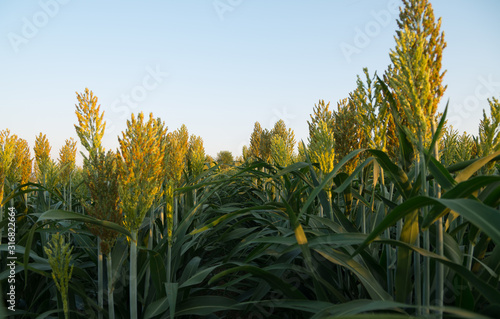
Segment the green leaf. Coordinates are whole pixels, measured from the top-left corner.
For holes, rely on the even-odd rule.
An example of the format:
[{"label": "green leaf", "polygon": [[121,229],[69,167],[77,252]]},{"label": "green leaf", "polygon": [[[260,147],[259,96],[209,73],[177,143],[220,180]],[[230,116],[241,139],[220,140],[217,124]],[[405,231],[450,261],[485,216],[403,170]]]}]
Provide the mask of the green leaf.
[{"label": "green leaf", "polygon": [[434,178],[435,178],[438,183],[444,190],[448,190],[452,188],[456,183],[456,182],[445,167],[438,161],[433,157],[431,156],[425,155],[430,159],[428,167],[430,172]]},{"label": "green leaf", "polygon": [[399,146],[399,152],[400,154],[399,159],[402,164],[402,169],[407,172],[409,170],[415,156],[415,150],[413,145],[408,137],[407,129],[400,124],[401,123],[398,119],[395,123],[398,134]]},{"label": "green leaf", "polygon": [[[484,187],[489,185],[500,181],[500,176],[478,176],[457,184],[452,188],[445,193],[442,197],[444,199],[451,199],[468,197],[476,191]],[[438,219],[448,213],[450,209],[445,207],[444,205],[436,205],[425,217],[422,223],[422,228],[426,229]]]},{"label": "green leaf", "polygon": [[[411,278],[412,271],[411,265],[412,259],[412,255],[407,248],[403,247],[399,249],[397,256],[397,260],[395,284],[396,290],[396,300],[400,302],[405,302],[409,293],[411,292],[412,283]],[[418,215],[418,210],[414,210],[406,216],[400,236],[401,241],[412,245],[416,243],[417,238],[419,235]]]},{"label": "green leaf", "polygon": [[468,199],[437,199],[436,201],[456,212],[464,217],[480,229],[494,241],[497,245],[500,244],[500,211],[497,210],[485,205],[479,201]]},{"label": "green leaf", "polygon": [[362,164],[358,165],[351,175],[341,181],[341,184],[333,191],[336,193],[340,193],[344,192],[344,190],[350,186],[352,182],[364,168],[365,167],[371,163],[374,162],[374,157],[369,157],[371,158],[366,159]]},{"label": "green leaf", "polygon": [[225,297],[215,296],[199,296],[195,297],[192,297],[188,299],[180,304],[176,313],[175,314],[176,316],[189,315],[207,316],[208,315],[218,311],[235,310],[239,308],[234,300]]},{"label": "green leaf", "polygon": [[35,319],[43,319],[52,314],[62,312],[64,311],[61,309],[57,309],[55,310],[50,310],[43,313],[37,316]]},{"label": "green leaf", "polygon": [[167,280],[166,268],[162,256],[156,252],[152,251],[148,251],[150,252],[150,264],[149,262],[150,269],[151,279],[156,290],[156,295],[159,297],[164,297],[166,292],[165,293],[163,282],[164,284]]},{"label": "green leaf", "polygon": [[434,203],[433,200],[423,196],[416,196],[418,197],[411,198],[399,205],[387,214],[387,215],[374,229],[368,236],[363,244],[358,247],[354,254],[355,255],[359,253],[362,250],[372,241],[384,231],[384,230],[393,225],[408,214],[413,212],[420,207]]},{"label": "green leaf", "polygon": [[[34,235],[39,226],[37,221],[30,229],[28,235],[26,243],[26,247],[23,258],[23,265],[26,270],[28,268],[29,258],[31,254],[31,249]],[[30,274],[26,271],[24,272],[25,278],[25,288],[27,287],[28,283],[28,274]]]},{"label": "green leaf", "polygon": [[[333,170],[326,175],[319,185],[315,187],[304,204],[299,214],[298,218],[306,213],[309,207],[321,191],[324,191],[325,187],[329,184],[331,180],[343,166],[345,164],[360,153],[365,151],[365,149],[360,149],[351,152],[346,156],[335,166]],[[311,166],[311,171],[313,170]]]},{"label": "green leaf", "polygon": [[291,298],[301,299],[305,299],[304,295],[299,291],[289,284],[284,281],[280,278],[270,272],[265,269],[267,268],[262,269],[258,267],[248,265],[244,265],[231,268],[223,271],[214,276],[210,279],[209,284],[211,284],[216,281],[222,277],[232,273],[241,271],[250,273],[258,277],[263,279],[275,289],[280,290],[285,295]]},{"label": "green leaf", "polygon": [[116,242],[111,254],[112,262],[112,268],[113,273],[112,277],[115,282],[119,279],[119,273],[122,266],[126,260],[128,256],[128,252],[129,252],[127,243],[125,238],[121,238]]},{"label": "green leaf", "polygon": [[[347,302],[340,304],[331,306],[319,312],[314,316],[310,319],[327,318],[328,315],[336,317],[340,317],[356,315],[365,312],[381,310],[396,310],[400,312],[405,313],[399,308],[403,308],[407,306],[403,303],[396,302],[392,301],[380,300],[355,300]],[[406,314],[404,318],[408,318]]]},{"label": "green leaf", "polygon": [[488,187],[483,191],[481,193],[482,196],[486,196],[483,201],[486,205],[494,207],[499,205],[500,203],[500,183],[495,183],[488,185]]},{"label": "green leaf", "polygon": [[443,113],[437,126],[432,138],[431,144],[429,146],[427,153],[432,154],[432,152],[436,144],[439,140],[441,136],[441,132],[445,124],[449,104],[449,100],[448,100]]},{"label": "green leaf", "polygon": [[366,288],[372,299],[377,300],[392,300],[392,297],[385,291],[381,285],[373,275],[371,271],[345,253],[332,249],[328,249],[325,247],[314,249],[314,250],[328,260],[333,263],[337,264],[346,268],[353,272],[354,275],[361,281],[362,285]]},{"label": "green leaf", "polygon": [[500,156],[500,150],[499,150],[494,153],[477,160],[459,173],[455,179],[457,182],[461,182],[466,180],[470,178],[472,175],[489,162],[498,156]]},{"label": "green leaf", "polygon": [[201,263],[201,258],[197,256],[194,256],[184,267],[184,269],[180,279],[179,280],[180,284],[184,282],[190,278],[195,274],[199,267],[200,261]]},{"label": "green leaf", "polygon": [[203,227],[193,230],[190,234],[190,235],[194,235],[205,231],[214,227],[220,223],[225,221],[238,215],[240,215],[245,214],[254,210],[259,210],[272,209],[276,207],[268,205],[267,205],[264,205],[260,206],[254,206],[252,207],[239,210],[226,214],[225,214],[220,217],[216,218]]},{"label": "green leaf", "polygon": [[394,314],[388,313],[390,314],[367,314],[349,315],[340,317],[336,316],[328,317],[324,317],[325,319],[328,318],[332,318],[353,319],[404,319],[419,318],[411,316],[399,314]]},{"label": "green leaf", "polygon": [[219,266],[214,266],[202,270],[198,272],[191,276],[178,287],[182,288],[194,285],[196,285],[202,282],[214,269],[218,267]]},{"label": "green leaf", "polygon": [[319,236],[309,240],[309,245],[311,248],[320,247],[324,245],[327,245],[333,248],[337,248],[355,245],[361,244],[365,240],[367,236],[366,234],[358,233],[341,233],[339,234],[335,234]]},{"label": "green leaf", "polygon": [[283,176],[301,169],[305,167],[307,167],[311,165],[311,164],[303,162],[297,162],[299,163],[294,163],[290,165],[285,168],[280,170],[275,174],[272,177],[272,179],[276,179],[281,176]]},{"label": "green leaf", "polygon": [[[391,211],[375,228],[369,235],[363,244],[359,246],[354,255],[358,254],[362,250],[374,239],[386,229],[408,214],[422,207],[432,205],[441,205],[455,211],[459,214],[463,216],[489,236],[498,244],[500,240],[500,212],[478,201],[470,199],[441,199],[422,196],[417,196],[404,202]],[[424,225],[429,225],[429,222]]]},{"label": "green leaf", "polygon": [[469,285],[465,279],[457,275],[453,279],[453,287],[457,287],[454,289],[455,301],[455,305],[460,308],[465,309],[472,311],[474,310],[474,297],[471,290]]},{"label": "green leaf", "polygon": [[[266,300],[252,301],[239,304],[242,305],[249,305],[253,307],[259,306],[264,307],[268,307],[272,309],[276,308],[297,310],[300,311],[313,313],[317,313],[324,309],[335,305],[333,303],[315,300],[307,300],[285,299],[274,299],[272,300]],[[297,317],[301,317],[298,314]]]},{"label": "green leaf", "polygon": [[493,303],[500,299],[500,291],[495,287],[488,284],[479,278],[472,272],[467,269],[463,266],[452,261],[445,257],[421,248],[405,243],[401,241],[389,239],[376,239],[377,242],[385,243],[395,245],[401,247],[405,247],[416,252],[425,257],[428,257],[442,263],[447,266],[458,274],[471,284],[471,285],[489,301]]},{"label": "green leaf", "polygon": [[179,283],[165,283],[165,287],[167,294],[170,311],[170,317],[174,319],[175,313],[177,300],[178,284]]},{"label": "green leaf", "polygon": [[95,245],[95,240],[91,239],[90,236],[83,234],[76,233],[72,235],[75,242],[75,246],[85,251],[85,252],[94,263],[97,264],[97,253]]},{"label": "green leaf", "polygon": [[39,220],[71,220],[95,224],[103,227],[117,232],[125,235],[131,238],[131,233],[125,228],[115,223],[107,221],[97,219],[90,216],[82,215],[77,213],[61,210],[48,210],[42,214],[39,218]]},{"label": "green leaf", "polygon": [[409,198],[411,193],[412,187],[411,183],[408,177],[404,171],[398,166],[392,162],[385,152],[379,150],[371,149],[367,151],[372,154],[376,158],[378,163],[384,170],[384,171],[389,173],[393,180],[397,189],[403,194],[404,199]]},{"label": "green leaf", "polygon": [[145,319],[153,318],[154,317],[163,314],[169,307],[168,297],[166,296],[164,297],[159,299],[149,304],[145,311],[144,316]]}]

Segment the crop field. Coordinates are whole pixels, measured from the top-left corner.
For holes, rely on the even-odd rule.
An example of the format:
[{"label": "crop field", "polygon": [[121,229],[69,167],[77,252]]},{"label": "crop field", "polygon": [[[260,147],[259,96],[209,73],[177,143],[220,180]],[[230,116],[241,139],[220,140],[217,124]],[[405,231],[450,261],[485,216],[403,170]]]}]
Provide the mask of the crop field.
[{"label": "crop field", "polygon": [[[388,69],[380,75],[365,68],[348,96],[335,102],[312,101],[307,141],[297,141],[293,130],[280,119],[269,129],[256,122],[240,157],[222,149],[214,159],[206,154],[202,137],[190,133],[185,125],[173,130],[159,117],[139,111],[126,120],[126,129],[119,134],[119,147],[111,151],[102,141],[107,129],[103,106],[90,88],[76,93],[73,125],[82,149],[77,149],[77,140],[69,137],[55,160],[49,139],[41,132],[32,146],[16,135],[16,127],[0,131],[0,318],[409,318],[498,318],[500,311],[500,133],[500,100],[492,96],[475,135],[460,132],[447,123],[448,105],[441,114],[437,109],[445,91],[441,61],[446,44],[441,25],[428,1],[404,0],[397,21],[398,27]],[[83,155],[83,165],[77,165],[77,151]]]}]

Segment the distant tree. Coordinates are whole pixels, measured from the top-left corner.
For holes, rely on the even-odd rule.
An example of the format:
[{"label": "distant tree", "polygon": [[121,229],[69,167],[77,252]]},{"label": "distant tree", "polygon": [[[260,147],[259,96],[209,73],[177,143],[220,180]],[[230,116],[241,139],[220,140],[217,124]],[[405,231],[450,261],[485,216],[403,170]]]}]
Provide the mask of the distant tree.
[{"label": "distant tree", "polygon": [[250,146],[249,151],[250,157],[257,158],[261,158],[260,147],[262,131],[262,128],[259,122],[255,122],[253,131],[250,138]]},{"label": "distant tree", "polygon": [[215,161],[212,156],[211,156],[207,154],[205,158],[205,164],[209,166],[207,167],[211,167],[215,165],[214,164]]},{"label": "distant tree", "polygon": [[166,169],[167,178],[174,184],[174,187],[178,187],[181,183],[183,171],[185,167],[186,163],[186,158],[188,150],[189,135],[187,128],[184,124],[180,128],[173,132],[168,133],[166,136],[166,152],[164,161]]},{"label": "distant tree", "polygon": [[271,132],[271,157],[274,163],[280,166],[287,166],[292,163],[294,149],[295,145],[295,138],[294,133],[292,129],[287,129],[284,121],[280,119],[280,120],[276,122],[272,131]]},{"label": "distant tree", "polygon": [[[500,150],[500,104],[499,100],[493,97],[494,98],[488,100],[490,107],[490,117],[487,116],[485,111],[483,108],[483,119],[481,119],[479,126],[479,150],[481,156],[486,156]],[[489,162],[486,169],[490,174],[494,167],[494,162]]]},{"label": "distant tree", "polygon": [[242,156],[243,162],[245,162],[249,161],[249,160],[251,156],[249,148],[245,145],[242,148]]},{"label": "distant tree", "polygon": [[75,168],[76,145],[76,141],[74,141],[72,137],[71,139],[66,139],[65,144],[61,149],[59,153],[59,164],[61,180],[65,188],[69,182],[70,176]]},{"label": "distant tree", "polygon": [[327,105],[322,99],[314,109],[314,113],[311,117],[311,122],[308,121],[309,129],[309,144],[307,149],[312,162],[319,163],[320,169],[325,174],[333,170],[334,165],[335,153],[334,126],[334,117],[332,111],[329,110],[329,102]]},{"label": "distant tree", "polygon": [[217,160],[216,158],[217,163],[222,164],[223,167],[225,167],[229,165],[232,165],[234,160],[232,153],[229,151],[220,151],[217,155]]},{"label": "distant tree", "polygon": [[35,142],[34,151],[35,155],[35,159],[36,167],[35,165],[36,173],[39,182],[43,182],[45,185],[45,175],[49,169],[51,162],[50,156],[50,152],[51,148],[48,140],[44,134],[41,133],[36,137]]},{"label": "distant tree", "polygon": [[314,114],[310,115],[312,121],[308,121],[309,131],[309,136],[313,135],[315,128],[318,126],[319,122],[323,122],[327,123],[328,129],[333,131],[334,121],[333,112],[329,108],[330,102],[326,103],[326,105],[324,100],[319,100],[318,104],[315,104],[313,111]]},{"label": "distant tree", "polygon": [[288,146],[286,142],[281,136],[277,135],[273,135],[271,139],[271,156],[274,163],[279,166],[285,167],[291,164],[292,161],[293,149]]},{"label": "distant tree", "polygon": [[245,162],[242,156],[237,156],[235,157],[234,158],[234,163],[237,165],[241,165]]},{"label": "distant tree", "polygon": [[[341,160],[351,152],[358,149],[365,147],[367,143],[365,134],[361,127],[362,126],[357,117],[358,109],[351,99],[342,99],[337,104],[337,111],[333,111],[335,122],[334,130],[335,148],[337,162]],[[348,162],[342,169],[349,174],[353,172],[357,165],[359,160],[359,154]]]},{"label": "distant tree", "polygon": [[271,145],[272,131],[267,130],[269,129],[265,129],[261,132],[260,139],[260,146],[259,150],[260,154],[260,158],[268,163],[270,163],[271,159]]},{"label": "distant tree", "polygon": [[205,162],[205,152],[203,144],[203,139],[200,137],[195,135],[191,135],[189,141],[188,152],[187,157],[188,155],[188,161],[191,172],[194,176],[199,175],[203,170]]},{"label": "distant tree", "polygon": [[245,162],[254,159],[261,159],[269,163],[273,162],[282,165],[285,163],[290,163],[293,157],[293,151],[295,144],[295,139],[293,130],[287,129],[284,121],[280,119],[275,124],[272,130],[262,128],[259,122],[255,122],[253,131],[250,138],[250,146],[248,147],[244,146],[242,155]]},{"label": "distant tree", "polygon": [[478,156],[478,142],[477,138],[464,132],[460,135],[459,131],[454,129],[453,126],[445,127],[445,131],[441,140],[441,145],[442,143],[439,159],[443,165],[448,166],[461,162],[469,160]]},{"label": "distant tree", "polygon": [[376,71],[372,78],[367,68],[364,68],[364,81],[358,74],[357,79],[357,88],[350,94],[349,99],[354,105],[356,109],[356,119],[366,139],[367,147],[380,150],[387,151],[388,143],[392,137],[387,134],[392,133],[388,128],[389,124],[389,120],[392,116],[382,98],[380,87],[377,82],[377,76]]},{"label": "distant tree", "polygon": [[296,162],[304,162],[306,161],[306,157],[307,147],[301,140],[298,144],[298,150],[297,154],[294,158],[293,161]]}]

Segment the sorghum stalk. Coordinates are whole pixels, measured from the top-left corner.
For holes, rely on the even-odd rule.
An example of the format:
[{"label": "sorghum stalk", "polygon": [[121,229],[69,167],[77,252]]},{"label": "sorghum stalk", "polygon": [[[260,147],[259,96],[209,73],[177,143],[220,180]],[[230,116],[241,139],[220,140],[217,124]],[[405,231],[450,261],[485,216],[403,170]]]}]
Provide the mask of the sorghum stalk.
[{"label": "sorghum stalk", "polygon": [[101,241],[100,237],[97,237],[97,246],[98,252],[97,256],[98,258],[97,262],[98,274],[98,304],[99,308],[98,317],[100,319],[103,317],[102,312],[104,304],[103,301],[104,296],[103,298],[104,292],[103,294],[104,286],[102,278],[103,280],[103,256],[101,246]]},{"label": "sorghum stalk", "polygon": [[73,270],[73,266],[69,267],[71,259],[72,246],[69,250],[70,243],[65,243],[63,236],[56,232],[52,237],[49,243],[43,248],[48,257],[49,263],[52,269],[52,277],[61,295],[65,317],[67,319],[69,318],[68,294],[69,282]]},{"label": "sorghum stalk", "polygon": [[[443,307],[444,297],[444,265],[441,263],[436,263],[436,306],[439,308]],[[443,221],[443,217],[440,217],[436,222],[436,251],[439,256],[444,256],[444,244]],[[440,187],[434,178],[434,188],[435,192],[434,196],[437,198],[441,197]],[[438,143],[435,143],[433,150],[433,155],[436,160],[439,161]],[[436,133],[436,122],[433,120],[431,124],[433,135]],[[437,310],[438,316],[441,319],[443,314],[441,310]]]},{"label": "sorghum stalk", "polygon": [[[423,288],[422,295],[423,303],[424,309],[423,307],[424,314],[429,314],[430,298],[430,284],[431,286],[430,277],[430,258],[423,256]],[[422,194],[427,197],[428,194],[428,185],[425,177],[427,172],[423,151],[421,151],[420,156],[420,160],[422,168]],[[430,250],[430,238],[429,231],[428,229],[423,232],[423,248],[428,251]],[[422,209],[422,215],[425,217],[427,214],[427,206]]]},{"label": "sorghum stalk", "polygon": [[132,237],[130,241],[130,275],[129,292],[130,314],[131,318],[137,318],[137,237],[138,231],[132,232]]},{"label": "sorghum stalk", "polygon": [[107,289],[108,301],[108,313],[109,319],[113,319],[115,318],[114,305],[114,292],[113,294],[114,287],[113,289],[114,281],[113,276],[112,263],[111,252],[109,252],[106,257],[107,261],[107,267],[108,285]]},{"label": "sorghum stalk", "polygon": [[[100,111],[97,97],[87,88],[83,94],[77,93],[78,104],[75,112],[78,119],[78,124],[75,128],[82,144],[88,152],[88,156],[82,153],[84,160],[84,182],[90,193],[93,204],[82,203],[82,209],[87,209],[89,215],[95,218],[122,224],[122,212],[119,206],[118,189],[118,172],[116,155],[110,151],[105,153],[101,143],[105,128],[104,113]],[[103,255],[109,255],[119,233],[96,226],[89,226],[90,230],[98,239],[98,305],[102,309],[104,304],[103,271]],[[67,140],[65,150],[61,155],[61,162],[74,162],[75,143]],[[71,210],[71,178],[72,168],[69,172],[70,195],[69,202]],[[99,311],[99,318],[102,318],[102,311]],[[109,268],[108,272],[113,271]]]},{"label": "sorghum stalk", "polygon": [[130,231],[132,236],[130,242],[130,284],[129,288],[130,302],[130,319],[136,319],[138,315],[137,296],[137,248],[138,232],[147,212],[151,207],[161,187],[161,177],[164,152],[161,151],[161,144],[158,132],[158,124],[151,113],[148,121],[144,122],[144,116],[141,112],[136,118],[132,113],[132,119],[127,121],[127,129],[119,140],[120,146],[120,152],[118,153],[120,170],[120,184],[119,191],[125,219],[125,225]]},{"label": "sorghum stalk", "polygon": [[[149,221],[149,234],[147,248],[148,250],[152,250],[153,246],[153,238],[154,222],[155,218],[154,211],[152,208],[149,213],[150,216]],[[149,268],[148,268],[146,272],[144,290],[144,298],[148,297],[147,296],[150,285],[150,278],[151,276]]]},{"label": "sorghum stalk", "polygon": [[173,238],[174,206],[174,189],[173,182],[168,182],[166,185],[164,197],[165,196],[166,219],[166,223],[168,246],[168,253],[167,251],[168,256],[167,261],[167,281],[170,282],[171,278],[171,265],[172,263],[171,258],[172,242]]},{"label": "sorghum stalk", "polygon": [[[421,291],[422,287],[421,277],[421,273],[420,254],[414,251],[414,266],[415,288],[415,303],[417,307],[417,315],[421,315],[422,311],[421,307],[422,303],[421,297],[422,297]],[[420,168],[418,156],[415,160],[415,176],[418,176]],[[416,247],[420,247],[420,235],[417,235],[415,245]]]}]

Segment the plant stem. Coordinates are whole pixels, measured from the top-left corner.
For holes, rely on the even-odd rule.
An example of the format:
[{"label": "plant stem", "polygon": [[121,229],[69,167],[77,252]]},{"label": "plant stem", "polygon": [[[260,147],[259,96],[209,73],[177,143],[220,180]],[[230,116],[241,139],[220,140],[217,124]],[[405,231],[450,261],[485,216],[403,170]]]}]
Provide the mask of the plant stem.
[{"label": "plant stem", "polygon": [[333,207],[333,199],[331,187],[329,191],[328,190],[329,200],[330,210],[330,214],[329,219],[333,221],[334,220]]},{"label": "plant stem", "polygon": [[[387,289],[390,295],[394,297],[393,280],[392,272],[390,268],[392,257],[392,256],[389,244],[386,247],[386,265],[387,285]],[[383,193],[383,197],[388,198],[390,201],[389,195],[386,191],[385,183],[384,170],[381,166],[380,168],[380,178],[381,188]],[[385,234],[386,238],[390,239],[390,230],[388,227],[385,231]],[[384,205],[384,216],[388,215],[387,214],[387,206]]]},{"label": "plant stem", "polygon": [[69,209],[67,210],[72,211],[72,191],[71,193],[72,186],[72,180],[71,175],[72,175],[70,172],[69,179],[69,197],[68,201]]},{"label": "plant stem", "polygon": [[[153,246],[153,232],[154,222],[153,224],[154,218],[154,210],[150,209],[149,233],[148,244],[148,250],[152,250]],[[146,299],[149,288],[150,282],[150,267],[147,267],[146,272],[145,282],[144,295],[144,299],[145,297]]]},{"label": "plant stem", "polygon": [[171,253],[172,249],[172,245],[170,245],[168,246],[167,259],[168,257],[167,264],[167,282],[170,283],[171,281],[171,273],[172,255]]},{"label": "plant stem", "polygon": [[471,242],[468,251],[468,255],[467,262],[466,266],[469,271],[471,271],[472,267],[473,256],[474,252],[475,244]]},{"label": "plant stem", "polygon": [[[424,309],[423,310],[425,315],[429,315],[430,297],[430,284],[431,286],[430,277],[430,259],[426,256],[422,257],[423,261],[423,289],[422,293],[423,303]],[[427,173],[426,165],[423,152],[421,152],[420,157],[422,180],[422,194],[427,197],[428,193],[428,188],[427,182],[425,177]],[[429,231],[428,229],[423,232],[423,248],[428,251],[430,250],[430,238]],[[423,217],[427,216],[427,207],[422,208]]]},{"label": "plant stem", "polygon": [[175,191],[174,194],[174,206],[173,223],[173,228],[174,230],[177,224],[178,204],[178,198],[179,197],[175,196]]},{"label": "plant stem", "polygon": [[[444,295],[444,267],[442,263],[436,263],[436,285],[437,283],[436,290],[436,306],[439,308],[443,307]],[[436,240],[437,254],[440,256],[444,256],[443,229],[443,219],[439,218],[436,223],[437,233]],[[441,319],[443,314],[441,310],[438,310],[438,315]]]},{"label": "plant stem", "polygon": [[68,296],[64,296],[63,298],[62,296],[63,308],[65,319],[69,319],[69,309],[68,300]]},{"label": "plant stem", "polygon": [[98,269],[98,305],[99,307],[98,318],[101,319],[103,318],[102,312],[103,308],[103,277],[103,256],[101,248],[101,240],[98,236],[97,244],[98,252],[98,265],[97,263]]},{"label": "plant stem", "polygon": [[197,204],[197,189],[194,189],[193,192],[193,206],[196,206]]},{"label": "plant stem", "polygon": [[[422,291],[421,272],[420,255],[416,252],[414,252],[414,258],[415,280],[415,303],[417,307],[417,316],[423,315],[422,314]],[[417,236],[417,240],[416,241],[415,246],[420,248],[420,236]]]},{"label": "plant stem", "polygon": [[[361,232],[364,234],[366,234],[366,217],[365,215],[366,213],[364,204],[362,204],[361,207]],[[360,185],[359,189],[360,193],[360,197],[364,196],[363,195],[363,191],[365,183],[364,178],[364,174],[362,170],[360,178]]]},{"label": "plant stem", "polygon": [[[436,305],[439,309],[443,307],[444,299],[444,265],[441,263],[436,263]],[[439,256],[444,256],[444,244],[443,221],[442,217],[437,220],[436,225],[436,251]],[[434,185],[435,194],[436,199],[441,197],[441,191],[440,187],[434,179]],[[435,143],[433,150],[433,155],[435,159],[439,161],[439,156],[438,143]],[[434,120],[431,122],[433,135],[435,134],[436,130],[436,124]],[[444,313],[440,310],[437,310],[438,318],[442,318]]]},{"label": "plant stem", "polygon": [[138,231],[136,230],[131,231],[132,237],[130,241],[130,258],[129,291],[130,315],[130,319],[137,319],[138,315],[137,314],[137,235]]},{"label": "plant stem", "polygon": [[113,277],[112,263],[111,252],[109,252],[106,258],[107,258],[107,266],[108,286],[107,290],[108,296],[108,314],[109,319],[114,319],[115,317],[114,306]]},{"label": "plant stem", "polygon": [[[421,291],[422,287],[421,278],[421,274],[420,255],[416,252],[414,252],[414,270],[415,284],[414,282],[415,288],[415,303],[417,307],[416,315],[419,316],[423,313],[421,308],[422,302],[421,298],[422,296]],[[419,176],[420,163],[420,158],[418,157],[415,164],[415,179]],[[415,246],[420,248],[420,235],[418,234],[416,238]]]},{"label": "plant stem", "polygon": [[[3,207],[4,206],[0,205],[0,222],[2,222],[3,218]],[[2,244],[3,228],[4,227],[0,227],[0,245]],[[1,187],[3,188],[3,186],[0,186]]]},{"label": "plant stem", "polygon": [[[165,222],[165,208],[163,204],[160,209],[160,216],[161,224],[164,228],[166,227]],[[157,239],[158,241],[162,239],[163,237],[163,233],[161,232],[157,232]]]}]

